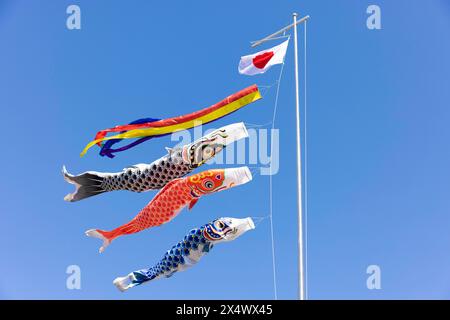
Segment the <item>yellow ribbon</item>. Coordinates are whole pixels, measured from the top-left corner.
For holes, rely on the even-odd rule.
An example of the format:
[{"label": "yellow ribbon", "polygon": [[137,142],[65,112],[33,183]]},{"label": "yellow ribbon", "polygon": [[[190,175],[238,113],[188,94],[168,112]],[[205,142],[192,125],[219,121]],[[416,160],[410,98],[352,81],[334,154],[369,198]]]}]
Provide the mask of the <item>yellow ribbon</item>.
[{"label": "yellow ribbon", "polygon": [[87,144],[79,156],[83,157],[90,148],[100,142],[116,139],[128,139],[159,135],[171,133],[192,128],[199,125],[208,123],[222,117],[239,109],[246,105],[258,100],[262,98],[259,91],[255,91],[220,108],[193,120],[173,125],[161,127],[152,127],[148,128],[131,130],[124,133],[95,140]]}]

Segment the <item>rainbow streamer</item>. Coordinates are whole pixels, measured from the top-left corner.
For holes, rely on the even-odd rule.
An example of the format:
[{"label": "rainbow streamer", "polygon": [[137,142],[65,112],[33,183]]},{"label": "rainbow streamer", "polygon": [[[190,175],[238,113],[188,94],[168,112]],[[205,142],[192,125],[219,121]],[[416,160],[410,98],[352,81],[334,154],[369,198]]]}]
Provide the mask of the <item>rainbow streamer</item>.
[{"label": "rainbow streamer", "polygon": [[[124,139],[115,139],[106,141],[103,145],[99,153],[100,156],[106,156],[110,158],[114,158],[115,157],[114,153],[125,151],[146,141],[153,138],[155,136],[151,136],[149,137],[141,138],[133,142],[119,148],[115,149],[112,148],[113,145],[123,140]],[[142,118],[144,119],[139,119],[132,122],[129,124],[135,124],[148,123],[156,121],[158,121],[161,119],[146,118]],[[120,133],[124,133],[127,131],[123,131]]]},{"label": "rainbow streamer", "polygon": [[[104,155],[111,156],[113,152],[118,152],[126,150],[154,137],[166,135],[179,131],[188,129],[217,120],[238,110],[248,104],[261,99],[261,95],[256,85],[253,85],[238,92],[207,108],[185,115],[161,120],[149,119],[141,119],[127,125],[115,126],[117,127],[102,130],[97,133],[94,140],[89,143],[81,152],[80,157],[84,156],[89,149],[96,144],[102,147]],[[136,138],[140,139],[119,149],[111,149],[111,146],[123,139],[131,139]],[[118,132],[119,134],[107,137],[106,135],[112,132]],[[113,143],[106,143],[102,146],[102,142],[113,140]],[[141,123],[146,120],[151,121]]]}]

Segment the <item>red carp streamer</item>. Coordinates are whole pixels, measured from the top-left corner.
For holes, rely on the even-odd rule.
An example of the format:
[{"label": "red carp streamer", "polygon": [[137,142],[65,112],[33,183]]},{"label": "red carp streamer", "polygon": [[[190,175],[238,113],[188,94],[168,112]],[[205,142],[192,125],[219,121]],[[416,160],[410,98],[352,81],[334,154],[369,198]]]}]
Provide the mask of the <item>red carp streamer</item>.
[{"label": "red carp streamer", "polygon": [[187,206],[191,209],[197,202],[202,195],[208,194],[224,190],[251,181],[252,176],[248,167],[242,167],[238,168],[218,169],[205,171],[185,178],[181,178],[173,180],[164,187],[147,206],[140,211],[131,221],[111,231],[107,231],[96,229],[92,229],[85,232],[87,236],[99,238],[103,240],[103,245],[99,251],[103,252],[106,247],[117,237],[138,232],[154,226],[158,226],[168,222],[175,218],[182,209]]}]

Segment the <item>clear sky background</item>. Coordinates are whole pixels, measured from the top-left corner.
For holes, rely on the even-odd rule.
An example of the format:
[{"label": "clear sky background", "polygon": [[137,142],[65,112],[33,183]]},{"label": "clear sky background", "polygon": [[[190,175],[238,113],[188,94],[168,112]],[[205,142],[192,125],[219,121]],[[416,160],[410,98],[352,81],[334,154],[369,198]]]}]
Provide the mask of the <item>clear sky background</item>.
[{"label": "clear sky background", "polygon": [[[143,117],[163,118],[187,113],[211,104],[250,84],[269,85],[275,81],[280,67],[258,77],[242,77],[237,72],[238,57],[253,52],[248,43],[290,24],[292,11],[312,15],[308,27],[307,141],[308,145],[308,296],[312,299],[450,298],[450,161],[449,142],[450,6],[447,0],[347,1],[244,1],[14,1],[0,0],[0,117],[4,136],[1,153],[0,216],[0,297],[4,299],[269,299],[274,298],[269,221],[264,219],[255,229],[232,243],[219,245],[192,270],[121,293],[111,284],[114,278],[153,264],[190,229],[220,216],[266,216],[268,212],[268,176],[256,176],[250,184],[201,199],[192,212],[185,211],[169,224],[116,240],[101,256],[97,253],[100,241],[83,236],[88,228],[111,229],[131,219],[156,193],[111,192],[77,203],[64,203],[63,196],[74,188],[63,181],[60,171],[64,163],[74,174],[85,170],[116,171],[134,163],[151,162],[164,154],[164,147],[174,144],[167,137],[148,142],[111,160],[99,157],[95,149],[80,160],[79,153],[97,130]],[[280,130],[280,171],[274,178],[274,225],[279,299],[294,299],[297,291],[297,260],[293,46],[287,55],[276,125]],[[271,120],[274,96],[269,96],[215,123],[211,128],[242,121],[261,125]],[[67,5],[78,4],[82,11],[82,30],[71,31],[66,29]],[[368,30],[366,9],[372,3],[382,7],[382,30]],[[373,264],[380,266],[382,290],[366,289],[366,267]],[[66,267],[73,264],[81,267],[81,290],[66,289]]]}]

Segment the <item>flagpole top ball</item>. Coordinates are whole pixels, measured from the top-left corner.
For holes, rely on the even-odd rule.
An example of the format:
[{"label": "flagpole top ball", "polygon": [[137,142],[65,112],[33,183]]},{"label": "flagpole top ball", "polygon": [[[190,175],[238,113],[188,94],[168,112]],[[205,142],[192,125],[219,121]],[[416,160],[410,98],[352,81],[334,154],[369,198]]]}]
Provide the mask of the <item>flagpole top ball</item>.
[{"label": "flagpole top ball", "polygon": [[298,15],[295,11],[293,14],[294,17],[297,17]]}]

